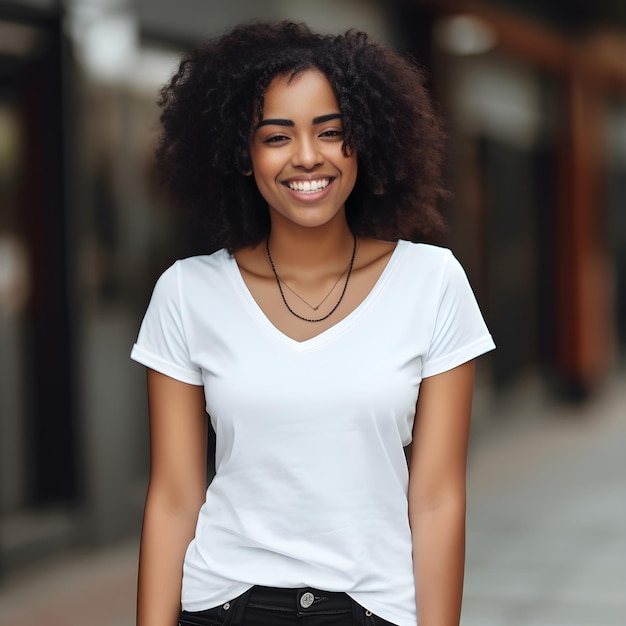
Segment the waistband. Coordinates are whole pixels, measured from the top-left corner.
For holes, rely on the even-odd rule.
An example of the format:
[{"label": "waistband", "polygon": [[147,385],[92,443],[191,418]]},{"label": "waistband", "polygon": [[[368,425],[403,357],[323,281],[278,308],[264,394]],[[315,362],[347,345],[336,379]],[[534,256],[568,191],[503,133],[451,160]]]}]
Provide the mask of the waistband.
[{"label": "waistband", "polygon": [[308,587],[290,589],[259,586],[254,586],[249,593],[247,605],[258,609],[277,610],[293,613],[336,613],[351,612],[354,605],[353,600],[346,594],[342,592],[330,592]]}]

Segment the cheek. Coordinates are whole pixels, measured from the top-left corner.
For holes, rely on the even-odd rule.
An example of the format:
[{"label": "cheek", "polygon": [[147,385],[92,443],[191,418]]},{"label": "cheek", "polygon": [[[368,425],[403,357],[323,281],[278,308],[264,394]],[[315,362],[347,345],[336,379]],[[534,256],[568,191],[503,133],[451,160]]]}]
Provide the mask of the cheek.
[{"label": "cheek", "polygon": [[262,156],[258,155],[251,155],[251,161],[252,171],[258,179],[266,179],[275,178],[278,174],[280,167],[279,159],[275,156],[271,154],[263,154]]}]

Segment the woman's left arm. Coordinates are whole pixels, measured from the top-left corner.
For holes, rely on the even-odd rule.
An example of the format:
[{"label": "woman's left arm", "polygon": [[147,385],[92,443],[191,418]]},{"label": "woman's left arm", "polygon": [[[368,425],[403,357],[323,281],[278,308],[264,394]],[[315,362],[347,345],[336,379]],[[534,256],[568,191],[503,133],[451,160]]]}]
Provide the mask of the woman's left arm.
[{"label": "woman's left arm", "polygon": [[461,609],[465,555],[466,465],[474,376],[474,362],[470,361],[449,371],[422,380],[417,406],[409,468],[409,516],[412,534],[419,626],[459,626]]}]

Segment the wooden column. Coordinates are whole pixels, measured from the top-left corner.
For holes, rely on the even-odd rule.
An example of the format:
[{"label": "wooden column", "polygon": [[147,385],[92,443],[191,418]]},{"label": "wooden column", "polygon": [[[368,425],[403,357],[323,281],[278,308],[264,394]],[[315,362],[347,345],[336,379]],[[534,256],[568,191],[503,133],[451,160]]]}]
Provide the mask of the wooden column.
[{"label": "wooden column", "polygon": [[556,209],[555,251],[556,255],[556,366],[566,390],[576,395],[584,395],[595,387],[607,371],[611,359],[612,329],[608,252],[604,232],[606,220],[605,214],[603,170],[604,102],[601,93],[585,75],[584,61],[579,54],[572,54],[571,70],[567,73],[564,92],[561,145],[558,154],[558,199]]}]

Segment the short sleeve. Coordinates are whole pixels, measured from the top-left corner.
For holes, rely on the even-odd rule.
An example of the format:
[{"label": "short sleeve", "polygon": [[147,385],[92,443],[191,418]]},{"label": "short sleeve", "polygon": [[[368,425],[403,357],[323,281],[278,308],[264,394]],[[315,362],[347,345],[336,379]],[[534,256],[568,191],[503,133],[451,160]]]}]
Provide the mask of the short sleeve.
[{"label": "short sleeve", "polygon": [[449,254],[443,275],[435,324],[428,352],[425,358],[422,373],[423,378],[435,375],[454,368],[484,353],[494,349],[495,345],[484,321],[475,297],[463,268],[451,252]]},{"label": "short sleeve", "polygon": [[131,359],[182,382],[194,385],[203,385],[201,371],[192,361],[185,332],[183,311],[181,309],[179,266],[177,262],[163,273],[157,282],[140,328],[137,340],[131,351]]}]

